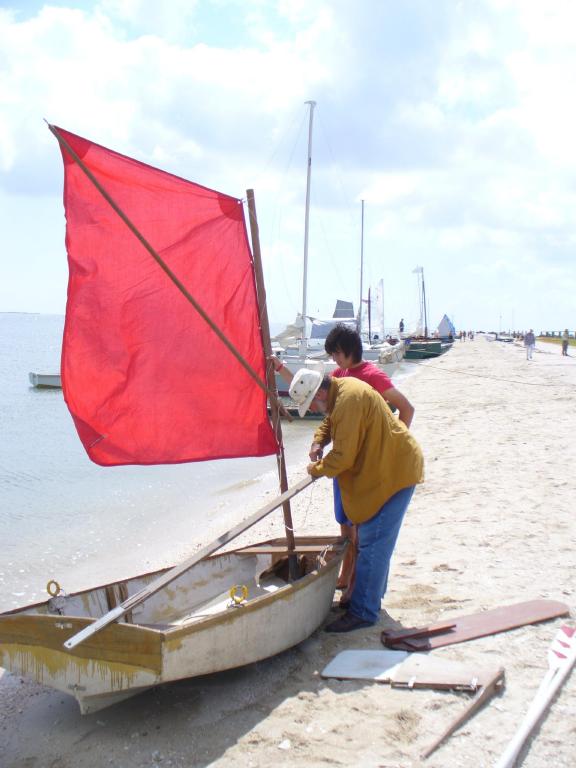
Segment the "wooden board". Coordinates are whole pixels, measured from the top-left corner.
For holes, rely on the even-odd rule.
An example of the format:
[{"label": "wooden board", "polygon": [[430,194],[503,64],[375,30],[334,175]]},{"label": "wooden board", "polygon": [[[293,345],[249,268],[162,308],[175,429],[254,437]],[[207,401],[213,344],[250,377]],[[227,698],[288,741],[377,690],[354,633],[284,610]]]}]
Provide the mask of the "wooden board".
[{"label": "wooden board", "polygon": [[455,661],[431,655],[414,653],[409,655],[405,661],[392,671],[390,681],[393,687],[452,689],[468,691],[475,691],[484,686],[496,676],[503,674],[503,670],[494,667],[480,666],[474,663]]},{"label": "wooden board", "polygon": [[570,615],[568,606],[558,601],[546,600],[533,600],[512,605],[455,618],[420,628],[395,631],[382,631],[381,636],[382,643],[387,647],[398,650],[415,651],[423,651],[490,635],[563,616]]}]

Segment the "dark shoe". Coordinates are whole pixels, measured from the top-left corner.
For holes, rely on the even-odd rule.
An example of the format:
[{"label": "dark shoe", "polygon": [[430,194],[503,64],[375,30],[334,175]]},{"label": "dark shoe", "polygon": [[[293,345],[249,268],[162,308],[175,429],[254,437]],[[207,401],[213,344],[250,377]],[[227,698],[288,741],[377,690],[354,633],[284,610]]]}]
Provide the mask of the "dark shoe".
[{"label": "dark shoe", "polygon": [[338,606],[340,609],[347,610],[349,609],[351,601],[349,599],[347,600],[342,600],[342,598],[339,602]]},{"label": "dark shoe", "polygon": [[349,612],[347,612],[342,616],[329,624],[324,628],[326,632],[333,633],[338,633],[349,632],[358,629],[373,626],[373,622],[367,621]]}]

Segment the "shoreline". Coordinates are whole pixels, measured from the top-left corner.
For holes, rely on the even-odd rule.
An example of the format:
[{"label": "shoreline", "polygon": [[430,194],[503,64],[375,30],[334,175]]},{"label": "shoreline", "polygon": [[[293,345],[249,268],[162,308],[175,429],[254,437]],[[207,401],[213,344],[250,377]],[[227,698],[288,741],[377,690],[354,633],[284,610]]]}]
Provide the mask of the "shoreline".
[{"label": "shoreline", "polygon": [[[440,649],[433,655],[479,665],[504,666],[506,673],[506,689],[465,723],[424,764],[418,755],[467,706],[467,695],[426,690],[401,690],[367,682],[322,680],[318,674],[338,652],[348,649],[383,650],[379,636],[383,626],[412,626],[542,597],[566,602],[575,616],[576,594],[572,572],[576,541],[570,485],[564,466],[571,453],[576,422],[573,405],[576,366],[554,346],[538,342],[533,362],[526,361],[522,346],[487,342],[478,335],[474,341],[455,342],[452,351],[419,365],[418,374],[398,383],[417,410],[412,430],[424,449],[427,481],[417,489],[400,534],[380,625],[344,635],[328,635],[320,630],[296,648],[247,668],[163,686],[93,715],[81,717],[74,699],[17,677],[0,674],[0,694],[5,703],[0,714],[0,763],[8,768],[28,767],[91,768],[106,766],[286,766],[356,765],[392,768],[425,765],[431,768],[492,765],[515,732],[546,670],[548,646],[563,620],[548,622]],[[572,765],[576,703],[575,670],[545,717],[522,762],[523,768],[559,768]],[[293,515],[297,534],[338,532],[332,513],[331,483],[319,480],[294,500]],[[259,524],[233,542],[281,535],[282,523],[280,515]],[[291,459],[290,483],[304,476],[307,456],[303,455],[299,471],[297,460]]]}]

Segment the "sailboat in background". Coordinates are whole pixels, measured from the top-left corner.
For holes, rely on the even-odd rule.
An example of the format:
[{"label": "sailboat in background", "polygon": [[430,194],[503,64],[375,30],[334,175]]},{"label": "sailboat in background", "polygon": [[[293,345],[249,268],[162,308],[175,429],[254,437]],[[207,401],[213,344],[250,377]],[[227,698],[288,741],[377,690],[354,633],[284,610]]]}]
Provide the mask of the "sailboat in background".
[{"label": "sailboat in background", "polygon": [[[363,299],[364,266],[364,200],[361,200],[361,241],[360,264],[360,309],[358,319],[358,330],[363,342],[363,359],[377,362],[390,376],[404,358],[405,350],[404,341],[396,340],[392,343],[386,339],[384,319],[384,284],[382,278],[375,289],[373,301],[371,288],[368,289],[368,300]],[[363,323],[364,309],[366,310],[367,324]],[[373,324],[373,317],[376,324],[377,331],[372,332]]]},{"label": "sailboat in background", "polygon": [[[372,302],[370,295],[365,301],[363,290],[364,268],[364,200],[362,200],[360,271],[360,299],[358,317],[355,316],[352,302],[337,300],[334,315],[330,318],[309,317],[307,309],[308,257],[312,156],[313,117],[316,102],[308,100],[309,110],[307,176],[305,214],[303,276],[302,309],[293,323],[272,339],[272,349],[292,374],[302,368],[314,369],[324,374],[330,374],[337,366],[327,355],[324,348],[325,339],[332,328],[338,323],[343,323],[359,331],[363,342],[363,358],[375,362],[391,376],[405,357],[405,343],[401,340],[390,341],[385,338],[383,298],[383,280],[379,282],[375,295],[376,315],[379,319],[379,333],[371,333]],[[276,374],[276,386],[281,395],[287,395],[287,384],[280,374]],[[367,333],[362,318],[366,308],[368,315]]]},{"label": "sailboat in background", "polygon": [[[308,334],[308,321],[312,322],[312,330],[314,331],[314,318],[309,318],[307,310],[308,268],[308,255],[311,187],[313,120],[316,102],[311,100],[304,103],[309,106],[307,164],[307,174],[305,208],[304,244],[302,294],[302,308],[295,321],[280,334],[274,337],[272,347],[273,351],[282,361],[285,367],[294,375],[300,368],[306,368],[318,371],[323,374],[328,374],[337,368],[336,364],[329,359],[323,348],[318,342],[323,331],[329,332],[321,321],[316,327],[315,342],[311,344],[311,338]],[[283,395],[287,394],[287,385],[280,375],[276,374],[276,386],[279,393]]]},{"label": "sailboat in background", "polygon": [[438,333],[436,338],[430,338],[428,335],[428,313],[425,284],[424,275],[424,270],[422,266],[417,266],[412,272],[418,276],[419,300],[420,316],[418,333],[407,340],[406,359],[425,359],[437,357],[450,349],[452,345],[452,341],[447,338],[440,338]]}]

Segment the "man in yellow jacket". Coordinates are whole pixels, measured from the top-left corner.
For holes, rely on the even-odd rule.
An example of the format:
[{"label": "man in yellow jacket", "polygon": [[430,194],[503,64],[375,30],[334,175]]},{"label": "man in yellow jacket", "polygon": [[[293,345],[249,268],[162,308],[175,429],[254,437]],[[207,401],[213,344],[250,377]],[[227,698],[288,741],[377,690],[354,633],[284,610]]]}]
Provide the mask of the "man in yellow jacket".
[{"label": "man in yellow jacket", "polygon": [[[290,387],[290,396],[298,404],[300,416],[304,416],[313,401],[317,410],[325,411],[326,417],[316,432],[310,453],[313,463],[308,465],[308,473],[314,477],[338,477],[344,511],[349,520],[358,525],[358,554],[355,583],[348,611],[325,629],[331,632],[345,632],[374,624],[378,621],[382,598],[386,590],[391,558],[403,519],[416,484],[423,482],[423,457],[419,445],[403,423],[395,418],[383,398],[369,385],[354,378],[323,378],[315,371],[302,369],[295,374]],[[331,442],[333,447],[324,458],[323,450]]]}]

